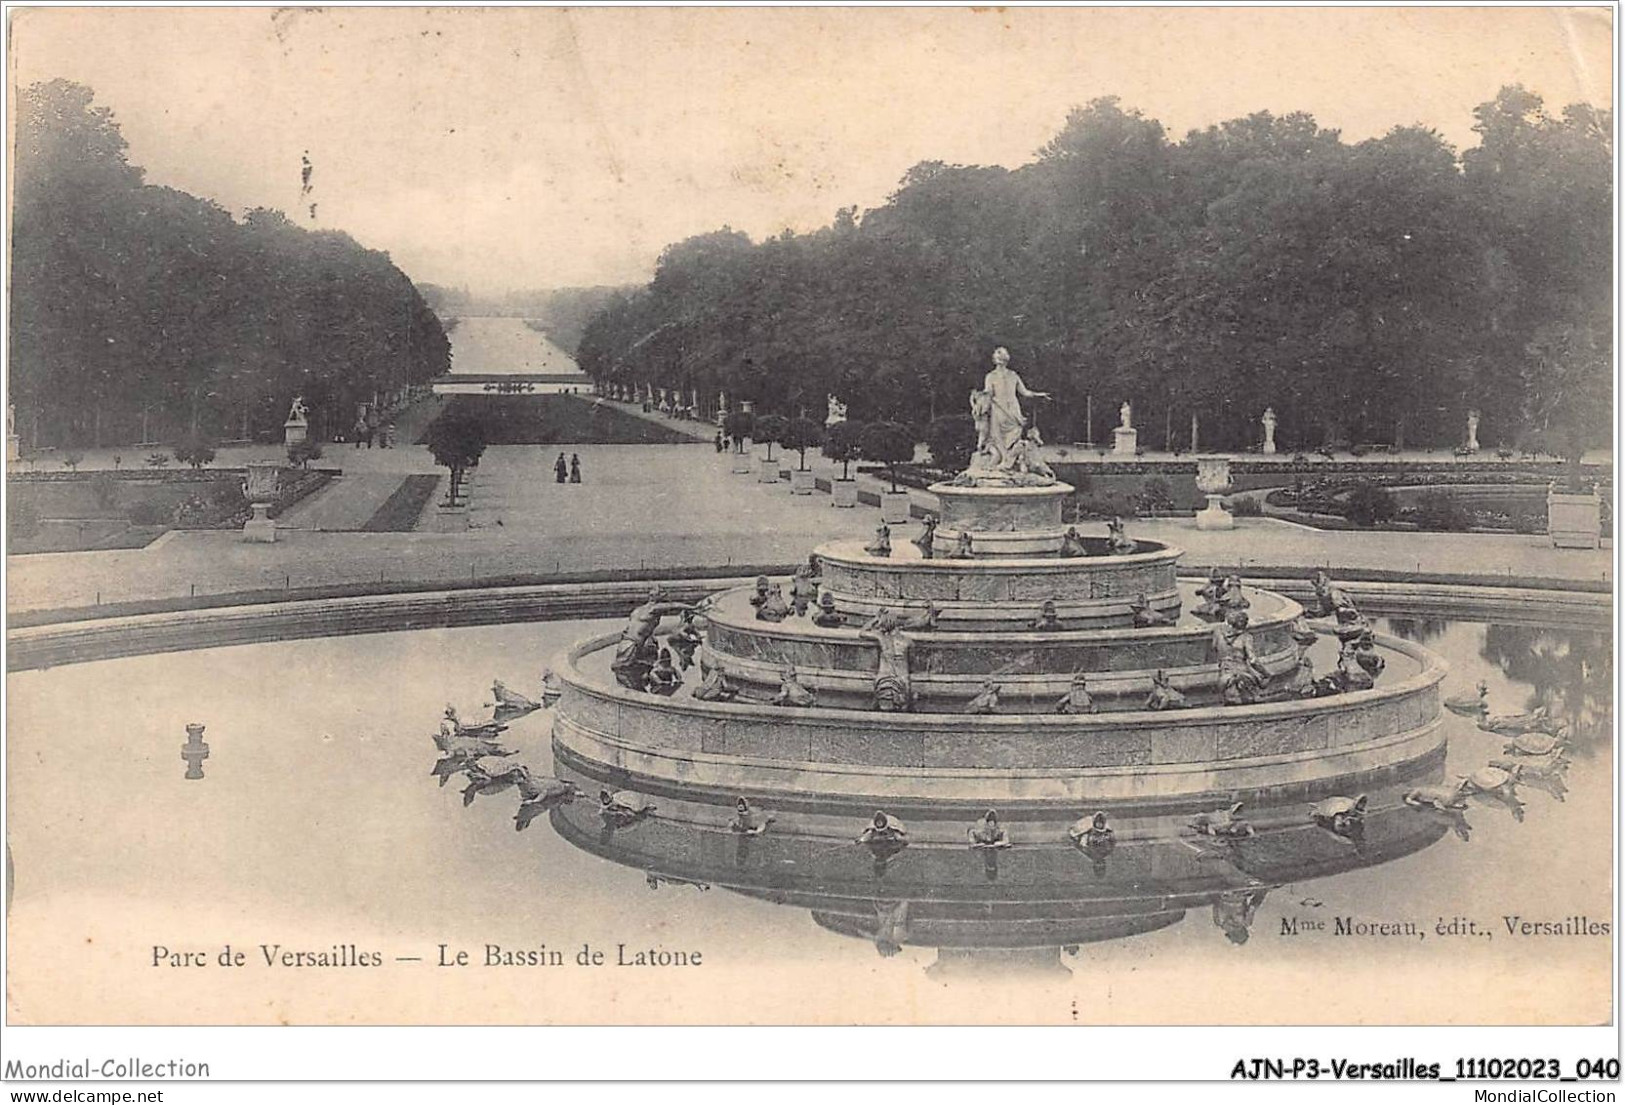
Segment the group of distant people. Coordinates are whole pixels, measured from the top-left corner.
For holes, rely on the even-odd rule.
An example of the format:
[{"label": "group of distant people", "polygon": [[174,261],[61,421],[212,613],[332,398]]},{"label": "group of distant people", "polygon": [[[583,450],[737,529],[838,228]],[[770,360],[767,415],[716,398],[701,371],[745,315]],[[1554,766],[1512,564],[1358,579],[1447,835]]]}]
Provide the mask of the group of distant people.
[{"label": "group of distant people", "polygon": [[363,445],[370,449],[376,441],[378,447],[382,449],[391,447],[394,440],[395,428],[393,424],[384,424],[365,418],[359,418],[353,428],[351,434],[356,449],[360,449]]},{"label": "group of distant people", "polygon": [[554,467],[556,482],[560,484],[568,483],[580,484],[582,480],[580,460],[577,454],[571,454],[568,463],[562,451],[555,462]]}]

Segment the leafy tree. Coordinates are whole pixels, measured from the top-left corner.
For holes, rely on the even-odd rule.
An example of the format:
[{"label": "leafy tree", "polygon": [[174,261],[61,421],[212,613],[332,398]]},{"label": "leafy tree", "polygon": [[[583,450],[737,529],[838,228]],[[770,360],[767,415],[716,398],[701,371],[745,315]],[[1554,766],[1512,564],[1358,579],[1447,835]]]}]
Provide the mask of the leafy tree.
[{"label": "leafy tree", "polygon": [[865,433],[865,424],[854,420],[844,420],[825,427],[821,451],[826,458],[842,464],[841,481],[851,480],[849,468],[851,462],[860,458],[862,454],[862,443]]},{"label": "leafy tree", "polygon": [[430,424],[426,443],[437,464],[448,468],[450,475],[450,501],[456,504],[466,470],[477,466],[486,446],[485,428],[478,418],[465,415],[450,414],[436,419]]},{"label": "leafy tree", "polygon": [[163,440],[183,436],[266,437],[278,431],[292,394],[306,394],[318,424],[351,415],[359,402],[372,402],[445,372],[450,348],[438,320],[406,276],[381,252],[367,250],[343,234],[304,231],[276,212],[251,211],[239,220],[218,206],[176,190],[143,184],[141,170],[129,164],[117,123],[83,85],[54,81],[20,90],[17,100],[11,315],[12,392],[30,446]]},{"label": "leafy tree", "polygon": [[772,449],[774,444],[779,443],[791,424],[785,416],[770,414],[756,418],[753,431],[753,440],[767,444],[767,459],[772,461]]},{"label": "leafy tree", "polygon": [[83,451],[71,450],[62,455],[61,460],[62,465],[76,473],[78,467],[85,459]]},{"label": "leafy tree", "polygon": [[927,428],[926,441],[936,468],[952,473],[961,472],[969,466],[976,443],[977,433],[974,422],[966,415],[945,415],[932,420]]},{"label": "leafy tree", "polygon": [[200,469],[214,460],[216,455],[215,444],[206,437],[192,435],[174,447],[174,456],[177,461],[187,464],[195,470]]},{"label": "leafy tree", "polygon": [[319,459],[323,456],[323,449],[321,444],[308,438],[287,445],[287,456],[290,464],[296,465],[302,469],[308,469],[309,462]]},{"label": "leafy tree", "polygon": [[781,444],[787,449],[796,451],[799,457],[798,468],[803,471],[807,470],[806,450],[819,444],[823,435],[823,427],[810,419],[799,417],[789,421],[788,425],[780,437]]},{"label": "leafy tree", "polygon": [[897,493],[897,465],[913,460],[915,448],[915,439],[904,424],[889,421],[881,421],[866,424],[861,440],[861,454],[863,458],[886,465],[892,493]]},{"label": "leafy tree", "polygon": [[[1580,104],[1551,114],[1533,94],[1511,87],[1475,111],[1479,145],[1458,155],[1436,132],[1410,126],[1352,145],[1305,113],[1253,113],[1173,139],[1158,122],[1108,96],[1074,109],[1031,164],[1012,169],[924,161],[909,169],[885,203],[870,211],[841,210],[824,229],[754,241],[728,227],[669,246],[649,286],[608,298],[583,328],[578,361],[607,387],[668,386],[803,407],[833,393],[872,420],[960,414],[995,345],[1006,345],[1027,381],[1055,395],[1043,418],[1071,428],[1130,399],[1141,427],[1199,425],[1203,447],[1236,448],[1257,442],[1257,416],[1273,406],[1289,449],[1329,442],[1439,444],[1456,441],[1468,407],[1482,409],[1486,430],[1505,439],[1529,420],[1605,445],[1611,381],[1612,283],[1612,152],[1609,114]],[[1570,406],[1561,396],[1585,393],[1593,400]]]},{"label": "leafy tree", "polygon": [[747,437],[751,437],[754,431],[755,417],[752,413],[740,410],[731,411],[724,417],[723,430],[735,442],[735,452],[744,453],[744,442]]},{"label": "leafy tree", "polygon": [[1346,497],[1345,506],[1345,515],[1349,520],[1362,525],[1370,525],[1389,521],[1394,517],[1397,508],[1393,495],[1384,487],[1369,480],[1361,480],[1355,484]]}]

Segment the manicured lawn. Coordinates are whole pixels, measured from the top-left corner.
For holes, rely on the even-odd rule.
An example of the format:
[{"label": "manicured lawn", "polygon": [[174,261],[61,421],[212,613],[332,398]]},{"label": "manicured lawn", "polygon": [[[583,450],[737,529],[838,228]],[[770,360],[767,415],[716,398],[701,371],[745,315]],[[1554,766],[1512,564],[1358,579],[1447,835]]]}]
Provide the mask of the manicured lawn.
[{"label": "manicured lawn", "polygon": [[361,529],[366,532],[408,532],[414,530],[425,505],[440,482],[440,476],[428,474],[406,476],[400,485],[378,508]]},{"label": "manicured lawn", "polygon": [[567,444],[690,444],[694,439],[653,422],[620,411],[607,404],[595,405],[592,398],[566,395],[533,396],[452,396],[438,417],[442,418],[464,411],[480,419],[485,424],[488,445]]}]

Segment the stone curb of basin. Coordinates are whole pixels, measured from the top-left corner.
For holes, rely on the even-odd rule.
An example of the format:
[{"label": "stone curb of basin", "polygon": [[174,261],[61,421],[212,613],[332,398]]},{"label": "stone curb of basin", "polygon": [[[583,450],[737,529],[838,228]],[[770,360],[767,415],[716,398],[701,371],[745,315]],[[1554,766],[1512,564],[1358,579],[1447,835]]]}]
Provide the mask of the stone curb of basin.
[{"label": "stone curb of basin", "polygon": [[[395,592],[140,614],[8,628],[5,668],[18,671],[131,656],[292,639],[517,622],[622,617],[657,583],[672,600],[689,601],[752,582],[754,576],[731,578],[671,579]],[[1606,593],[1425,583],[1340,583],[1342,588],[1376,612],[1381,608],[1398,613],[1476,614],[1546,623],[1554,619],[1582,628],[1605,628],[1612,623],[1612,596]],[[1310,593],[1303,579],[1258,579],[1248,581],[1297,599]]]},{"label": "stone curb of basin", "polygon": [[656,585],[669,600],[695,602],[715,592],[750,584],[754,577],[552,584],[531,586],[386,593],[125,616],[15,628],[7,632],[6,670],[17,671],[139,655],[306,638],[541,621],[622,617]]}]

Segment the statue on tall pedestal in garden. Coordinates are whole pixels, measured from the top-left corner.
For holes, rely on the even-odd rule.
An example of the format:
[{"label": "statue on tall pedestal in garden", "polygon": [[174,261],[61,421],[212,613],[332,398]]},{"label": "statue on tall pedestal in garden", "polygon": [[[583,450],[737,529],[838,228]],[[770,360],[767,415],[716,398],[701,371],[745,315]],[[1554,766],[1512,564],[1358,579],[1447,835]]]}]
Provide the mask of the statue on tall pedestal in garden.
[{"label": "statue on tall pedestal in garden", "polygon": [[993,368],[985,375],[983,388],[970,393],[971,412],[977,428],[978,442],[969,469],[959,477],[966,482],[1052,483],[1054,478],[1033,451],[1039,440],[1021,406],[1021,399],[1049,398],[1048,393],[1030,390],[1018,373],[1009,367],[1010,356],[1007,349],[1000,347],[993,352]]}]

